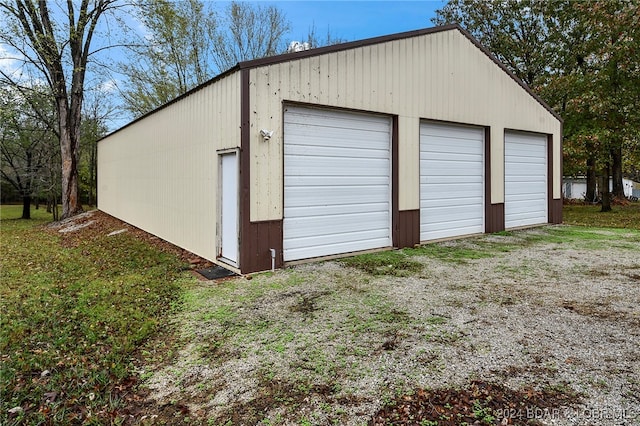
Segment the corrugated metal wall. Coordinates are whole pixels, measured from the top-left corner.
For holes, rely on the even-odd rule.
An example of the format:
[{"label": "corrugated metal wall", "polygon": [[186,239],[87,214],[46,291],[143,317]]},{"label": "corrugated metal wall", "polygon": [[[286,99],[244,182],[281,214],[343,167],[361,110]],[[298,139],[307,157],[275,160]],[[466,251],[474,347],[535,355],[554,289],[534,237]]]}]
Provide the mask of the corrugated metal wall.
[{"label": "corrugated metal wall", "polygon": [[[553,198],[561,197],[561,180],[560,122],[542,106],[459,31],[450,30],[270,65],[250,69],[251,153],[251,221],[282,219],[283,193],[283,102],[290,101],[399,115],[399,210],[419,209],[419,119],[450,121],[491,127],[491,203],[504,203],[504,129],[513,129],[554,134]],[[259,135],[259,129],[274,130],[274,135],[266,144]]]},{"label": "corrugated metal wall", "polygon": [[217,150],[240,147],[240,73],[236,72],[208,85],[105,138],[98,145],[98,173],[99,209],[201,256],[211,259],[216,259],[216,235],[218,184],[218,165]]}]

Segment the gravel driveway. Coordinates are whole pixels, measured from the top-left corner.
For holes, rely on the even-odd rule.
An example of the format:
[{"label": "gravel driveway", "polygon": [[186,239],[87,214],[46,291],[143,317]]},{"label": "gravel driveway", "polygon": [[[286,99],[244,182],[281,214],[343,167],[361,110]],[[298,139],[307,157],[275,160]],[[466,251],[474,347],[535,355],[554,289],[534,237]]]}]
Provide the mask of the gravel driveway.
[{"label": "gravel driveway", "polygon": [[[148,418],[157,422],[217,424],[372,424],[376,415],[383,420],[403,401],[414,401],[422,395],[428,407],[428,391],[451,392],[450,413],[432,408],[440,422],[395,409],[398,418],[405,416],[405,424],[459,424],[451,413],[461,414],[469,404],[469,415],[479,424],[628,425],[640,423],[640,232],[556,226],[489,235],[430,245],[425,248],[376,255],[390,262],[366,269],[373,256],[344,263],[340,261],[314,263],[222,282],[191,282],[175,324],[180,335],[179,352],[170,363],[141,365],[152,406]],[[461,402],[459,392],[481,383],[494,387],[487,398]],[[498,387],[512,398],[498,398]]]}]

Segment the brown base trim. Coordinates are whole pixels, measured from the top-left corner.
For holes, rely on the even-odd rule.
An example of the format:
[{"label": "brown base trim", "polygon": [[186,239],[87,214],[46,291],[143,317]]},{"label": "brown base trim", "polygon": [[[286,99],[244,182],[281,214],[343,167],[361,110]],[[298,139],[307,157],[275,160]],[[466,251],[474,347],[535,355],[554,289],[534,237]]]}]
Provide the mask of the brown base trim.
[{"label": "brown base trim", "polygon": [[497,204],[487,204],[485,211],[486,215],[485,220],[485,233],[491,233],[503,231],[505,228],[505,212],[504,203],[499,203]]},{"label": "brown base trim", "polygon": [[398,227],[397,238],[393,245],[398,248],[412,247],[420,243],[420,209],[416,210],[399,211],[398,218]]},{"label": "brown base trim", "polygon": [[553,148],[553,135],[547,135],[547,173],[548,185],[547,189],[548,193],[548,219],[549,223],[556,224],[562,223],[562,199],[553,199],[553,165],[554,161]]},{"label": "brown base trim", "polygon": [[243,235],[240,268],[243,273],[249,273],[268,270],[271,270],[271,256],[270,249],[275,249],[276,253],[275,264],[275,268],[280,268],[284,265],[283,258],[283,220],[274,220],[272,221],[265,221],[245,223],[242,235]]},{"label": "brown base trim", "polygon": [[556,224],[561,224],[563,221],[563,206],[562,199],[550,199],[549,214],[549,223]]}]

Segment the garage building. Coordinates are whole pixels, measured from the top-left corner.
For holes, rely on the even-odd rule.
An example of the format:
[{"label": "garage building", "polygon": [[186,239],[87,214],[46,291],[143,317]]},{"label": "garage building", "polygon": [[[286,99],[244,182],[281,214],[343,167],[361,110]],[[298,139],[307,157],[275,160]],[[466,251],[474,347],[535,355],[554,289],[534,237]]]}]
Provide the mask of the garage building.
[{"label": "garage building", "polygon": [[270,269],[273,255],[277,268],[287,263],[387,248],[412,246],[424,242],[561,221],[561,118],[459,26],[449,25],[353,42],[239,63],[232,69],[105,137],[98,145],[98,173],[99,209],[191,252],[242,273]]}]

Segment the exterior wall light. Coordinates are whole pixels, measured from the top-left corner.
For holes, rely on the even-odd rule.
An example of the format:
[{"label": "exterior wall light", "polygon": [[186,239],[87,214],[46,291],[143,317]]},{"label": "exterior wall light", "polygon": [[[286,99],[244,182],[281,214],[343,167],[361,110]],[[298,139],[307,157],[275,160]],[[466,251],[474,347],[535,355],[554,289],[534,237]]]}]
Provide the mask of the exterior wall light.
[{"label": "exterior wall light", "polygon": [[261,131],[260,129],[260,134],[263,138],[264,142],[268,142],[273,134],[273,131],[262,129]]}]

